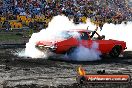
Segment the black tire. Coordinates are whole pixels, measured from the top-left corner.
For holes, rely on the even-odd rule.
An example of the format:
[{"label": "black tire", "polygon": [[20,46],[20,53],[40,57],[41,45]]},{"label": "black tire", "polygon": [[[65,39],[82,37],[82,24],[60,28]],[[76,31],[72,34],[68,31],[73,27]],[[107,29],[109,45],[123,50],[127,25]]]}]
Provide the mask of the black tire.
[{"label": "black tire", "polygon": [[121,47],[120,46],[116,46],[110,51],[109,55],[114,58],[120,57],[119,56],[121,52]]},{"label": "black tire", "polygon": [[75,52],[76,48],[77,47],[73,47],[69,49],[66,53],[69,58],[73,58],[73,52]]}]

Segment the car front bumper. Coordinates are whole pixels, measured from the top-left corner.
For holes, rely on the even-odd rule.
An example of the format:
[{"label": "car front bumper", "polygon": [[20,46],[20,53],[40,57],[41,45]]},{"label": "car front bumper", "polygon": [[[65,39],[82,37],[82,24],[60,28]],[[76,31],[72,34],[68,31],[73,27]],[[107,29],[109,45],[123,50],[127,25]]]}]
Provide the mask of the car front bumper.
[{"label": "car front bumper", "polygon": [[35,47],[40,50],[43,51],[49,51],[53,52],[56,51],[57,47],[53,45],[52,46],[42,45],[36,45]]}]

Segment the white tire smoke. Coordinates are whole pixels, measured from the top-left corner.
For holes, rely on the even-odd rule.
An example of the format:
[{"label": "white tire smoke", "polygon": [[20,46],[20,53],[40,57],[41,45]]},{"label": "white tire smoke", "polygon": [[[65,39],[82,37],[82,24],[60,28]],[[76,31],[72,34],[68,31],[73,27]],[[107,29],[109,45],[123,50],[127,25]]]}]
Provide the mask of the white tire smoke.
[{"label": "white tire smoke", "polygon": [[[93,30],[97,27],[95,25],[91,23],[89,19],[88,19],[86,24],[80,24],[76,25],[66,17],[62,15],[61,16],[59,15],[60,16],[55,16],[51,21],[48,26],[48,28],[44,29],[37,33],[34,33],[29,40],[29,41],[26,45],[25,51],[24,55],[28,57],[37,58],[44,58],[48,57],[48,54],[44,53],[45,52],[40,51],[37,49],[35,47],[36,42],[41,41],[50,41],[54,42],[56,39],[58,35],[62,34],[61,36],[65,36],[61,32],[65,30],[80,29],[87,29],[88,25],[89,26],[88,30]],[[121,24],[117,25],[111,24],[104,24],[102,31],[100,31],[100,34],[102,34],[106,36],[106,39],[113,39],[122,40],[126,42],[127,42],[127,44],[128,50],[132,50],[131,42],[132,32],[131,27],[132,29],[132,22],[128,22],[128,24],[127,25]],[[79,46],[74,53],[75,58],[73,58],[73,60],[82,61],[87,61],[100,60],[100,58],[99,56],[101,55],[100,51],[96,50],[98,49],[98,45],[97,43],[93,43],[92,47],[90,49],[86,48],[83,46]]]},{"label": "white tire smoke", "polygon": [[131,40],[132,36],[132,22],[127,22],[127,24],[121,23],[123,24],[117,24],[115,25],[111,23],[112,24],[106,24],[108,23],[104,24],[102,31],[101,30],[100,34],[105,35],[106,39],[112,39],[121,41],[125,41],[126,42],[127,50],[128,51],[132,51],[132,44],[131,46],[132,42]]},{"label": "white tire smoke", "polygon": [[87,48],[82,45],[79,46],[75,49],[73,53],[71,53],[70,58],[67,58],[72,60],[75,61],[91,61],[100,60],[101,58],[100,57],[101,53],[98,49],[98,43],[94,42],[93,43],[90,48]]}]

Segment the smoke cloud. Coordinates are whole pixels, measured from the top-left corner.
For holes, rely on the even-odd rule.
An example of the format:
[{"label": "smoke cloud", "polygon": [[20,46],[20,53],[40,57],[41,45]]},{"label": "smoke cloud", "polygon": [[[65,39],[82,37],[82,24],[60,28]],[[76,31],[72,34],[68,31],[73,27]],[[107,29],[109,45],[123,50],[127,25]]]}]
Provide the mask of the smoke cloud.
[{"label": "smoke cloud", "polygon": [[105,23],[107,24],[104,24],[102,31],[98,32],[102,35],[105,35],[106,39],[112,39],[116,40],[125,41],[126,42],[127,50],[128,51],[132,51],[132,44],[131,46],[132,42],[132,39],[131,41],[132,35],[132,22],[130,21],[128,22],[126,23],[128,24],[121,23],[123,24],[115,24],[117,25],[110,23],[112,24]]},{"label": "smoke cloud", "polygon": [[[101,58],[100,57],[101,53],[98,49],[98,43],[94,42],[93,43],[90,48],[86,48],[85,46],[81,45],[75,49],[75,50],[72,54],[71,52],[70,58],[71,60],[76,61],[91,61],[100,60]],[[68,59],[69,59],[69,58],[68,57]]]},{"label": "smoke cloud", "polygon": [[[23,54],[19,54],[19,55],[33,58],[48,58],[48,57],[50,54],[46,52],[43,52],[35,48],[36,42],[41,41],[49,41],[56,42],[56,39],[61,36],[61,37],[66,36],[62,33],[64,30],[81,29],[87,29],[88,26],[90,27],[88,29],[93,30],[97,27],[92,23],[91,23],[89,19],[87,19],[87,23],[85,24],[80,24],[76,25],[70,20],[66,17],[62,15],[59,15],[59,16],[52,17],[54,18],[49,23],[48,28],[44,29],[37,33],[33,33],[33,34],[29,40],[29,41],[26,45],[26,46],[25,50]],[[116,25],[112,24],[107,24],[107,23],[103,25],[102,31],[100,31],[98,30],[99,33],[105,35],[106,37],[106,39],[114,39],[126,41],[127,43],[128,50],[132,50],[131,42],[130,38],[132,37],[132,29],[131,31],[132,26],[132,22],[128,22],[127,25],[123,24]],[[99,50],[98,52],[98,43],[94,42],[91,47],[92,48],[87,48],[81,45],[80,46],[76,48],[75,52],[73,52],[73,58],[70,58],[70,59],[78,61],[89,61],[100,60],[100,57],[99,57],[101,54]],[[73,33],[75,34],[71,34],[74,36],[78,35],[77,33]],[[57,41],[59,41],[58,39]]]},{"label": "smoke cloud", "polygon": [[[66,36],[62,33],[64,30],[81,29],[86,29],[89,25],[89,29],[93,29],[94,30],[96,26],[95,25],[91,23],[89,19],[87,20],[87,24],[82,24],[76,25],[66,17],[64,16],[59,16],[61,15],[54,17],[51,21],[48,26],[48,28],[44,29],[37,33],[34,33],[29,40],[29,41],[26,45],[25,53],[23,55],[24,56],[35,58],[44,58],[48,57],[48,53],[44,52],[41,51],[35,48],[35,46],[36,42],[41,41],[52,41],[52,42],[56,41],[57,38],[61,36]],[[77,48],[75,52],[73,52],[74,58],[72,58],[73,60],[82,61],[91,61],[100,59],[99,57],[100,53],[96,50],[98,48],[98,44],[94,43],[93,45],[90,49],[85,47],[81,45],[78,47]],[[74,33],[70,34],[73,36],[79,36],[79,34],[74,32]],[[20,55],[22,56],[22,54],[18,54]]]}]

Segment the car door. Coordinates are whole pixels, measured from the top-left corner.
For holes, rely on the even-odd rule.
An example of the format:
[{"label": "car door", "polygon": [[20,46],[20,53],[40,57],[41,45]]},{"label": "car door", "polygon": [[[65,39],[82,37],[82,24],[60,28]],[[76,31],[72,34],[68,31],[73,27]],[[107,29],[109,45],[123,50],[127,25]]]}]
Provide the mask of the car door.
[{"label": "car door", "polygon": [[114,46],[114,41],[112,40],[93,40],[98,43],[99,47],[98,45],[98,48],[101,52],[102,53],[106,54],[110,52]]}]

